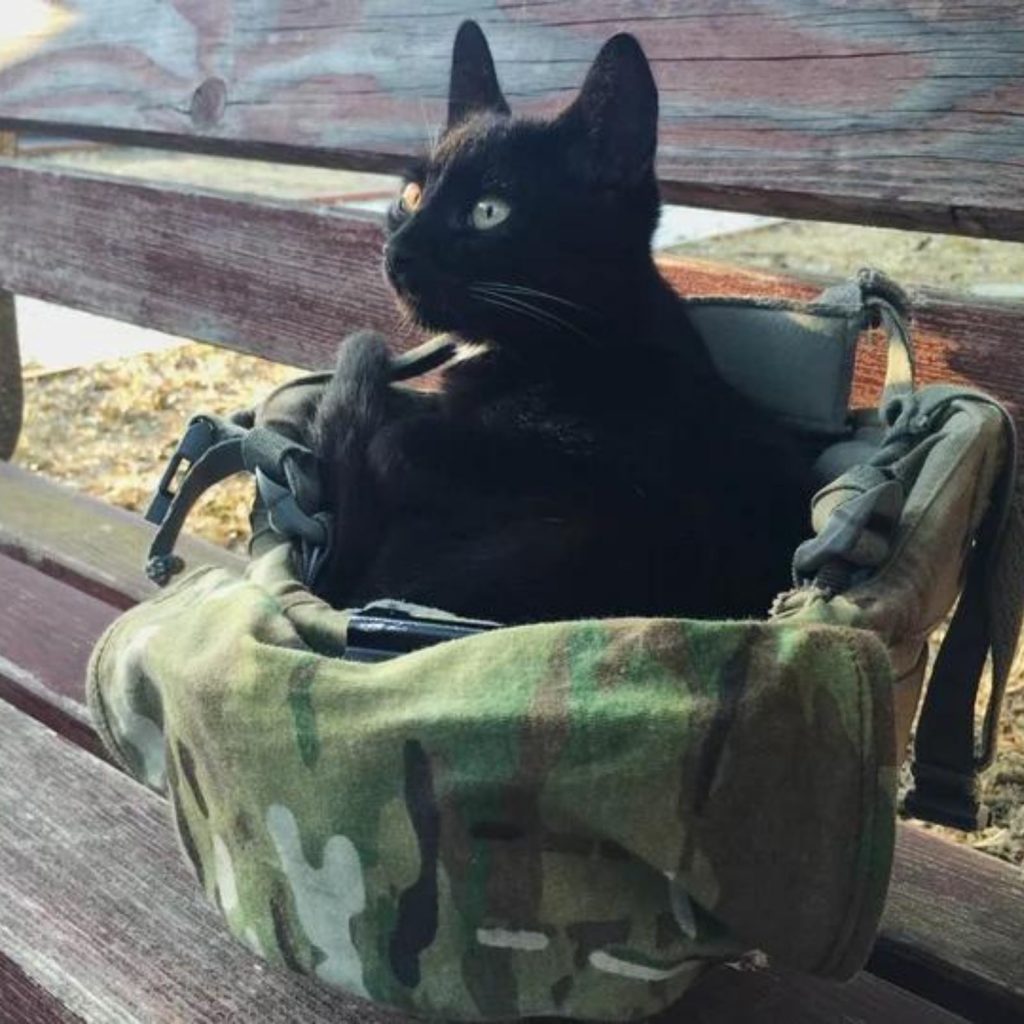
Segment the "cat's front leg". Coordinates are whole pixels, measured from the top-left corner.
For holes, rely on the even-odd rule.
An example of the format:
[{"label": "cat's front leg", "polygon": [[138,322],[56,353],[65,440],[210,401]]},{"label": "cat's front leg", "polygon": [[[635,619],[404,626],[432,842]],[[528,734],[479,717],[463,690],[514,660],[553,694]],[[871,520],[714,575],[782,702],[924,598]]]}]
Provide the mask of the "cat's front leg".
[{"label": "cat's front leg", "polygon": [[315,432],[321,452],[325,454],[344,442],[345,436],[354,431],[365,436],[372,433],[386,418],[392,372],[390,351],[384,337],[376,332],[365,330],[347,336],[339,347],[335,371],[321,399],[315,425]]}]

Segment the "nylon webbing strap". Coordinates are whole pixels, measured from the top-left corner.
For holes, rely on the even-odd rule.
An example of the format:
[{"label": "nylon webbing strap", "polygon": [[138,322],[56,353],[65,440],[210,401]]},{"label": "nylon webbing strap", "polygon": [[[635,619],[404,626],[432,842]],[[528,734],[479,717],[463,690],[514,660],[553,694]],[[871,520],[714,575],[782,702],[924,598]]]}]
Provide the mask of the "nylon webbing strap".
[{"label": "nylon webbing strap", "polygon": [[[906,814],[967,830],[982,828],[988,823],[988,810],[979,797],[978,773],[992,763],[996,749],[999,713],[1020,629],[1024,584],[1019,574],[1024,555],[1024,534],[1015,495],[1017,454],[1015,430],[1007,413],[1000,407],[1006,428],[1007,446],[1002,470],[989,509],[977,533],[964,587],[955,614],[940,649],[929,683],[916,731],[913,771],[914,785],[903,800]],[[992,658],[992,686],[978,750],[975,735],[975,707],[982,672],[989,654]]]}]

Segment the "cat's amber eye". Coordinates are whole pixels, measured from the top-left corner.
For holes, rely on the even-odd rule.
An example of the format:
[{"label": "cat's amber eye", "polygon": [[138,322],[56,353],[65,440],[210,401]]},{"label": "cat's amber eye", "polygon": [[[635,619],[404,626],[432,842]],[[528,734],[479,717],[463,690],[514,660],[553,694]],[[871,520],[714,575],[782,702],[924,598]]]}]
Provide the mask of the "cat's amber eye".
[{"label": "cat's amber eye", "polygon": [[399,206],[405,212],[410,213],[416,211],[420,206],[422,199],[422,188],[417,182],[410,182],[405,185],[399,199]]},{"label": "cat's amber eye", "polygon": [[472,211],[471,218],[473,226],[480,230],[486,230],[494,227],[506,220],[510,213],[510,206],[504,201],[495,197],[485,197],[476,203]]}]

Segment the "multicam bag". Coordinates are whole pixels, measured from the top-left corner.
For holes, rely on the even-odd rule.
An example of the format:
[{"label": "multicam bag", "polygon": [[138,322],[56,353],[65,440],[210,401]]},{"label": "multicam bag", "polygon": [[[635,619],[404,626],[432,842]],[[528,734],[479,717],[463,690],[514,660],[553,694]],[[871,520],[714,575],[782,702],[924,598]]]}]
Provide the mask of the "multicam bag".
[{"label": "multicam bag", "polygon": [[[555,1014],[603,1020],[644,1017],[675,1000],[709,964],[760,948],[779,964],[829,977],[849,978],[867,957],[884,901],[893,850],[896,770],[924,673],[926,635],[948,613],[969,563],[967,586],[930,688],[948,719],[950,692],[971,694],[969,760],[919,762],[918,791],[962,815],[974,811],[973,691],[986,650],[995,656],[994,714],[1020,618],[1020,576],[1008,587],[1010,553],[1020,554],[1017,510],[1012,504],[1012,430],[1003,411],[985,396],[951,388],[913,391],[898,294],[874,275],[808,304],[707,301],[693,313],[729,379],[819,438],[828,485],[814,501],[815,537],[795,554],[797,585],[762,623],[635,619],[548,623],[504,629],[387,602],[362,612],[334,611],[310,592],[330,534],[303,431],[326,378],[311,378],[276,393],[252,417],[195,420],[180,456],[193,464],[175,496],[166,477],[153,513],[161,521],[150,570],[164,580],[177,569],[172,542],[192,500],[210,482],[244,465],[258,476],[252,559],[243,577],[202,567],[118,619],[98,645],[89,670],[89,701],[106,746],[133,776],[171,797],[177,829],[200,882],[234,933],[264,957],[351,992],[422,1015],[475,1019]],[[854,346],[867,318],[878,314],[891,327],[891,370],[884,415],[846,414]],[[412,374],[446,357],[444,340],[400,363],[399,374]],[[797,394],[776,369],[798,353],[803,385]],[[766,373],[748,373],[752,350],[765,353]]]}]

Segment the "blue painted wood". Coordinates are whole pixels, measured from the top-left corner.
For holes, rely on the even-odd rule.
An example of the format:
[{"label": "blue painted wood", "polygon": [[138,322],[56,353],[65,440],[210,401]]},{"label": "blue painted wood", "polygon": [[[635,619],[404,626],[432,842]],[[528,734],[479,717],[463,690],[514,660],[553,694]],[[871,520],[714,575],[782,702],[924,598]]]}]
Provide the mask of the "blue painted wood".
[{"label": "blue painted wood", "polygon": [[368,168],[394,168],[425,146],[441,121],[451,42],[461,19],[476,16],[491,39],[501,81],[516,112],[549,113],[571,98],[600,43],[618,30],[635,32],[652,60],[662,99],[660,171],[668,197],[680,201],[754,211],[872,222],[1006,238],[1024,238],[1024,7],[1009,3],[940,4],[927,0],[767,0],[366,0],[151,0],[66,0],[60,4],[39,2],[0,22],[0,127],[30,127],[188,148]]}]

